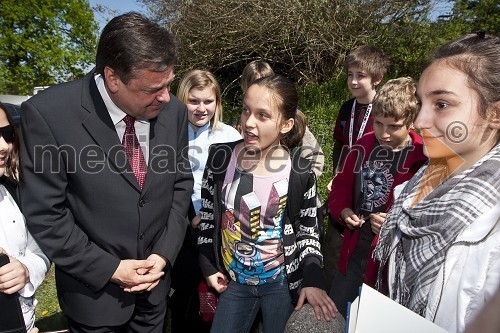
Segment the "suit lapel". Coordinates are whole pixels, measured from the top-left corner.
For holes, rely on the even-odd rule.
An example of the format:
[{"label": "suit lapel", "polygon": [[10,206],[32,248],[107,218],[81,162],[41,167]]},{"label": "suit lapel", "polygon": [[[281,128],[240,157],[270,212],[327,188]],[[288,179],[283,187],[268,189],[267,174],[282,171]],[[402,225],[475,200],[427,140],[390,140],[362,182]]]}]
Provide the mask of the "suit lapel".
[{"label": "suit lapel", "polygon": [[129,164],[122,145],[117,135],[116,130],[108,111],[97,88],[93,77],[93,73],[89,73],[85,79],[88,84],[83,84],[82,101],[82,107],[89,111],[89,116],[81,123],[91,136],[97,145],[99,145],[104,152],[113,168],[122,176],[138,191],[140,191],[137,181]]},{"label": "suit lapel", "polygon": [[[169,156],[171,158],[176,155],[174,150],[168,143],[168,138],[171,134],[172,129],[167,128],[166,119],[169,114],[167,105],[164,105],[159,116],[150,121],[149,159],[147,172],[145,182],[143,188],[143,195],[147,192],[151,185],[151,184],[155,184],[155,178],[168,171],[166,169],[170,170],[171,164],[165,167]],[[174,157],[171,161],[175,161]]]}]

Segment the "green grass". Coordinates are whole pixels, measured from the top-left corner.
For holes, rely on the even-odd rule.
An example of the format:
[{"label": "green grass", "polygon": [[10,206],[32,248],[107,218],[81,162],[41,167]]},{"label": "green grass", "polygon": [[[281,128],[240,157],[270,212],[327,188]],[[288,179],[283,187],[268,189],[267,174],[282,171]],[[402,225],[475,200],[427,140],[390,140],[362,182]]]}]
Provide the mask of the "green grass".
[{"label": "green grass", "polygon": [[36,310],[36,324],[35,326],[39,328],[40,332],[59,330],[67,328],[67,324],[65,319],[59,306],[56,289],[54,275],[54,266],[52,265],[44,281],[37,291],[36,296],[38,303]]}]

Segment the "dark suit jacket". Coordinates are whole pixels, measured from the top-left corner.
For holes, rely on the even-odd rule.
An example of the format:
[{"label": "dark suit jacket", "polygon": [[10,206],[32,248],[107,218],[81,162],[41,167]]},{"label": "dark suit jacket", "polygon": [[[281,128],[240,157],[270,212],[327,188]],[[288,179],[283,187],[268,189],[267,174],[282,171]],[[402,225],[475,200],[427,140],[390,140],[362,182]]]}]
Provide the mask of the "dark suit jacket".
[{"label": "dark suit jacket", "polygon": [[[170,102],[164,105],[159,116],[151,121],[148,171],[143,190],[139,188],[108,112],[96,86],[93,76],[90,72],[84,79],[55,86],[37,94],[22,104],[22,125],[23,141],[21,150],[22,172],[24,181],[21,185],[21,200],[28,227],[41,248],[56,265],[56,280],[60,305],[64,312],[75,321],[91,326],[118,325],[125,323],[132,315],[136,296],[125,292],[117,285],[109,282],[121,259],[146,259],[152,252],[168,258],[169,268],[174,262],[182,243],[188,223],[186,217],[193,185],[187,154],[187,108],[172,95]],[[149,294],[151,304],[157,304],[166,297],[169,286],[168,273],[165,279]]]}]

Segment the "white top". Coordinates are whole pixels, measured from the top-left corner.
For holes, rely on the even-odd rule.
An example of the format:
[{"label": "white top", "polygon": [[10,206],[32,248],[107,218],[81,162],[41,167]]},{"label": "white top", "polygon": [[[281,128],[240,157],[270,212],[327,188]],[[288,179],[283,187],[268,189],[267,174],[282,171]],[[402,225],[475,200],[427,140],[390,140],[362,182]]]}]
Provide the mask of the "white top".
[{"label": "white top", "polygon": [[475,221],[463,230],[448,250],[443,264],[432,286],[426,311],[426,318],[450,332],[463,332],[467,324],[471,322],[485,304],[492,298],[500,283],[500,202],[496,206],[487,211]]},{"label": "white top", "polygon": [[8,255],[17,259],[26,266],[29,272],[30,280],[19,292],[21,305],[27,329],[31,329],[34,325],[34,312],[36,303],[34,299],[34,295],[35,291],[43,281],[50,266],[49,260],[41,250],[36,242],[29,233],[26,226],[24,217],[16,203],[11,195],[3,185],[0,185],[0,245]]},{"label": "white top", "polygon": [[[123,136],[125,132],[126,125],[123,119],[127,114],[120,109],[111,99],[105,88],[101,74],[94,76],[98,89],[115,127],[120,142],[122,142]],[[149,120],[137,117],[134,125],[137,137],[147,165],[149,161],[149,144],[150,124]]]},{"label": "white top", "polygon": [[234,128],[220,122],[218,124],[219,127],[216,131],[212,130],[210,122],[209,122],[195,132],[192,126],[188,123],[189,153],[189,158],[192,170],[194,180],[194,184],[192,196],[192,200],[196,214],[198,214],[201,207],[201,189],[202,179],[208,155],[210,145],[216,143],[233,142],[242,139],[240,133]]}]

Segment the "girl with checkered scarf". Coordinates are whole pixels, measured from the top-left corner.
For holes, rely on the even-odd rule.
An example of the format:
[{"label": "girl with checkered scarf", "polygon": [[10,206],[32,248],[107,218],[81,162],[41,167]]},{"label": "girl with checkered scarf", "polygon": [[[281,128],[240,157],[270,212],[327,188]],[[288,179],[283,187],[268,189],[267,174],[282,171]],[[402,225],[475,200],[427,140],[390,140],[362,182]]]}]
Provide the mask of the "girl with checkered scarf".
[{"label": "girl with checkered scarf", "polygon": [[402,189],[380,233],[380,240],[375,252],[375,258],[381,261],[378,280],[379,286],[385,284],[384,273],[384,263],[387,269],[389,295],[393,299],[451,332],[461,332],[494,293],[500,282],[500,61],[500,38],[481,33],[464,36],[441,47],[421,76],[417,90],[417,96],[421,105],[420,113],[414,123],[420,130],[424,140],[425,153],[430,159]]}]

